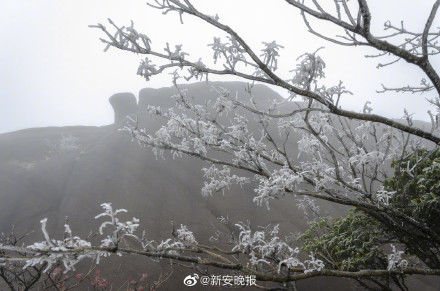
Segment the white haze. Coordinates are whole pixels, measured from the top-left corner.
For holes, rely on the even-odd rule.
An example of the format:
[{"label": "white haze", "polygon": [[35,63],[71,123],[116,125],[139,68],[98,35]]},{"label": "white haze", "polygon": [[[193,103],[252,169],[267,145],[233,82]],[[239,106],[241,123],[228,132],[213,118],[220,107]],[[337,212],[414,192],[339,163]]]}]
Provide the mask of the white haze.
[{"label": "white haze", "polygon": [[[219,33],[208,25],[189,17],[184,18],[185,24],[181,25],[176,15],[163,15],[159,12],[146,6],[145,1],[133,0],[118,1],[114,0],[63,1],[55,0],[3,0],[0,12],[0,35],[3,43],[0,49],[0,133],[31,127],[77,125],[104,125],[112,122],[114,116],[106,98],[117,92],[132,92],[136,94],[143,87],[161,87],[171,85],[168,74],[154,78],[148,83],[135,73],[141,57],[115,50],[103,53],[103,45],[98,41],[99,33],[89,28],[88,24],[104,23],[108,17],[125,26],[132,19],[139,30],[144,31],[153,41],[153,47],[162,48],[168,40],[171,45],[183,43],[183,47],[196,61],[200,56],[206,60],[212,57],[206,45]],[[340,79],[356,94],[344,102],[347,108],[360,111],[366,100],[371,100],[375,112],[397,118],[402,116],[404,106],[419,119],[427,119],[426,113],[428,106],[423,95],[379,95],[374,92],[383,83],[390,86],[417,84],[422,76],[419,71],[403,63],[380,70],[376,69],[377,60],[363,59],[363,53],[374,53],[374,50],[340,47],[323,41],[308,33],[297,10],[280,0],[198,0],[193,3],[210,14],[218,13],[221,21],[227,23],[241,33],[250,44],[259,49],[261,41],[276,41],[285,46],[282,56],[282,70],[287,71],[295,65],[296,57],[305,52],[325,46],[322,54],[327,64],[327,78],[334,83]],[[421,31],[433,1],[388,0],[384,1],[370,1],[376,31],[380,30],[385,20],[390,19],[396,24],[403,18],[409,28]],[[320,24],[320,28],[332,32],[333,26]],[[435,65],[440,65],[437,59]]]}]

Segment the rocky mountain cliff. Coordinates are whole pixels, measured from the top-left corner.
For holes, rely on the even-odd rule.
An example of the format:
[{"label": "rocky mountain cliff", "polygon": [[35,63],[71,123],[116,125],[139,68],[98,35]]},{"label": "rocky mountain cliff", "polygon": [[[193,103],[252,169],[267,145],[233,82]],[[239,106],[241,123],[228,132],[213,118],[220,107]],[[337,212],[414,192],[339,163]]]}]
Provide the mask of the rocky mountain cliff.
[{"label": "rocky mountain cliff", "polygon": [[[141,228],[145,229],[149,238],[159,240],[170,236],[172,220],[176,225],[187,224],[198,236],[207,240],[212,234],[215,226],[227,232],[235,230],[231,227],[217,223],[220,216],[227,217],[232,223],[248,218],[253,226],[281,223],[281,230],[293,233],[303,230],[307,225],[302,211],[297,208],[292,198],[272,202],[270,211],[251,202],[254,195],[252,186],[235,187],[224,194],[204,199],[200,194],[202,161],[187,158],[179,160],[157,160],[151,150],[142,148],[125,133],[118,130],[128,115],[137,116],[142,125],[153,130],[161,124],[145,114],[146,104],[169,107],[171,95],[175,94],[175,88],[152,89],[147,88],[140,91],[138,101],[132,93],[118,93],[109,98],[115,112],[115,124],[101,127],[55,127],[28,129],[0,135],[0,231],[8,232],[13,224],[18,232],[36,231],[28,238],[41,240],[39,220],[48,216],[49,231],[55,236],[62,236],[64,220],[67,216],[74,232],[85,235],[91,230],[96,230],[98,224],[94,219],[102,202],[112,202],[115,207],[128,209],[130,217],[135,216],[141,219]],[[122,259],[107,260],[102,268],[104,273],[111,274],[116,280],[125,280],[129,276],[147,271],[154,276],[167,268],[167,264],[158,264],[144,258],[127,257]],[[198,98],[213,98],[214,94],[205,82],[186,86],[190,93]],[[254,90],[256,100],[263,103],[281,97],[267,87],[257,86]],[[318,290],[324,286],[330,288],[338,286],[338,280],[312,280],[300,283],[309,290]],[[182,286],[182,279],[193,271],[182,268],[165,286],[165,290],[179,290]],[[246,98],[245,83],[216,83]],[[337,215],[343,211],[332,205],[325,205],[326,212]],[[339,285],[338,291],[346,288]],[[352,286],[346,286],[349,291]]]}]

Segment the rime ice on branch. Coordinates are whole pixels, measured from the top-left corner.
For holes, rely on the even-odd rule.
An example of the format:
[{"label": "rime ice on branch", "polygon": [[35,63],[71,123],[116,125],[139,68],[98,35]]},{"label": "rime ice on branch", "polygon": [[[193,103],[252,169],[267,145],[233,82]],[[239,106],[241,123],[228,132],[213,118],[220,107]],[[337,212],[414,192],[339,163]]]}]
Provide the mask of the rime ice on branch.
[{"label": "rime ice on branch", "polygon": [[[100,245],[95,247],[76,237],[66,241],[54,241],[45,233],[46,240],[28,248],[18,248],[4,245],[0,248],[7,252],[25,252],[30,258],[22,258],[30,265],[60,260],[73,267],[79,258],[89,257],[94,259],[114,253],[133,253],[149,257],[164,258],[255,274],[258,280],[284,283],[319,276],[336,276],[352,278],[365,285],[364,278],[383,288],[392,282],[405,291],[404,274],[440,275],[440,233],[431,219],[412,215],[401,203],[412,203],[410,210],[437,205],[436,191],[411,199],[402,196],[408,185],[427,191],[416,176],[431,174],[437,179],[435,155],[439,144],[440,78],[431,60],[440,52],[437,42],[440,32],[433,25],[440,2],[435,0],[421,32],[412,31],[403,24],[384,23],[384,34],[377,34],[372,27],[372,14],[366,0],[310,1],[285,0],[287,4],[298,9],[308,30],[316,36],[339,45],[371,48],[373,54],[366,56],[383,59],[378,68],[389,66],[401,60],[419,69],[422,74],[418,85],[404,85],[396,88],[383,85],[380,93],[431,93],[430,128],[417,127],[410,113],[405,109],[402,120],[395,120],[376,114],[368,101],[361,112],[346,110],[341,105],[342,98],[353,95],[342,81],[330,85],[324,81],[326,64],[319,50],[299,56],[296,66],[287,72],[279,72],[283,46],[272,40],[262,42],[262,47],[253,48],[231,27],[222,22],[221,18],[203,13],[188,0],[152,0],[148,5],[165,13],[176,13],[182,22],[186,16],[195,17],[227,34],[226,38],[214,37],[210,47],[214,65],[200,58],[192,59],[180,44],[169,44],[158,49],[147,35],[138,31],[133,22],[128,27],[120,26],[109,20],[109,28],[101,24],[93,26],[102,32],[106,50],[112,47],[144,56],[137,71],[146,80],[170,70],[177,92],[172,108],[149,107],[147,111],[165,122],[156,133],[132,125],[125,128],[140,144],[149,147],[160,157],[169,151],[173,158],[191,155],[208,163],[202,171],[206,180],[201,191],[205,196],[228,190],[231,185],[249,183],[254,187],[255,203],[269,207],[272,200],[292,195],[308,217],[320,217],[317,199],[355,208],[356,213],[372,220],[360,220],[377,223],[386,236],[380,238],[381,249],[393,248],[391,252],[370,270],[363,265],[342,269],[337,257],[343,250],[337,249],[336,258],[326,253],[307,253],[302,258],[298,247],[280,236],[276,225],[253,231],[244,223],[237,223],[239,231],[231,251],[203,245],[185,225],[173,232],[174,236],[157,243],[135,234],[138,221],[120,222],[109,204],[104,204],[106,221],[102,231],[108,231]],[[211,74],[237,76],[250,82],[247,91],[251,98],[246,101],[223,88],[214,88],[218,97],[201,104],[195,102],[188,92],[178,84],[183,79],[207,79]],[[270,100],[271,106],[261,106],[252,97],[254,83],[268,84],[287,90],[292,97],[288,100]],[[315,21],[333,25],[340,31],[335,35],[324,34],[314,27]],[[120,237],[131,236],[139,242],[140,249],[128,249],[121,245]],[[389,185],[393,178],[393,168],[409,184]],[[326,229],[336,229],[344,223],[335,223]],[[385,285],[378,278],[387,278]],[[342,221],[351,224],[350,218]]]}]

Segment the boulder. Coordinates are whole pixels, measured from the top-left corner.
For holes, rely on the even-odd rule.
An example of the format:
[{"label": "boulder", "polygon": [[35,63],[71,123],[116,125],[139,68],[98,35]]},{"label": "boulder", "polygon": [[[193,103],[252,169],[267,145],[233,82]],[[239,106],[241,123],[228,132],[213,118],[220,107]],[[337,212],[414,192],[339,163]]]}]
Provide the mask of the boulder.
[{"label": "boulder", "polygon": [[135,96],[131,93],[126,92],[124,93],[119,93],[112,95],[109,99],[109,101],[112,106],[114,110],[115,117],[114,124],[119,125],[123,125],[125,121],[127,116],[131,116],[132,117],[136,116],[138,109],[137,101]]}]

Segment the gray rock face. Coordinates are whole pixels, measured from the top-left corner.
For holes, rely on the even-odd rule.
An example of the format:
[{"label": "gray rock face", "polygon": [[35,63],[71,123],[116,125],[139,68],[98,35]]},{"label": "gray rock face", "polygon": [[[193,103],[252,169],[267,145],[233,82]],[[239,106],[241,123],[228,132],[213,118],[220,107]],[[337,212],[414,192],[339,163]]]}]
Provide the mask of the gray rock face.
[{"label": "gray rock face", "polygon": [[114,110],[115,116],[114,124],[118,125],[122,125],[126,117],[134,115],[137,113],[138,109],[136,97],[131,93],[118,93],[113,95],[108,99]]},{"label": "gray rock face", "polygon": [[[93,219],[100,212],[99,203],[112,202],[115,208],[126,208],[130,212],[123,220],[136,216],[141,219],[141,229],[146,231],[148,239],[162,240],[171,236],[171,220],[177,225],[184,224],[194,231],[201,243],[208,244],[210,236],[218,229],[227,234],[237,233],[232,223],[248,219],[253,227],[270,224],[279,224],[284,233],[296,233],[307,228],[307,221],[293,197],[273,201],[270,211],[251,202],[254,195],[252,184],[234,188],[222,195],[205,198],[201,197],[200,188],[203,182],[200,169],[205,165],[199,160],[187,159],[173,160],[169,155],[166,160],[157,159],[151,150],[142,148],[125,133],[115,130],[115,126],[93,127],[70,127],[29,129],[0,135],[0,232],[10,232],[11,225],[15,225],[17,234],[36,230],[29,235],[29,240],[42,240],[39,222],[44,216],[48,218],[48,230],[54,238],[62,238],[64,219],[68,215],[73,232],[83,237],[87,236],[90,230],[96,231],[101,221]],[[171,88],[145,89],[140,92],[139,110],[134,95],[130,93],[118,93],[109,98],[115,112],[115,124],[123,123],[127,115],[138,114],[147,131],[153,131],[161,125],[161,121],[147,116],[144,109],[147,104],[165,107],[172,103],[170,97],[176,91]],[[128,279],[135,279],[132,274],[147,272],[155,280],[170,269],[166,261],[160,264],[141,257],[125,256],[104,259],[100,266],[104,277],[108,277],[119,286]],[[352,290],[352,282],[335,279],[311,279],[298,284],[298,290]],[[182,290],[182,279],[194,270],[175,266],[176,270],[171,279],[163,285],[164,290]],[[186,87],[193,96],[208,97],[213,95],[206,83],[196,83]],[[261,85],[254,94],[267,99],[280,98],[277,93]],[[245,97],[245,83],[217,83]],[[320,207],[333,216],[344,212],[333,204],[324,204]],[[219,216],[228,217],[231,225],[218,224]],[[437,290],[429,285],[419,285],[421,290]]]}]

